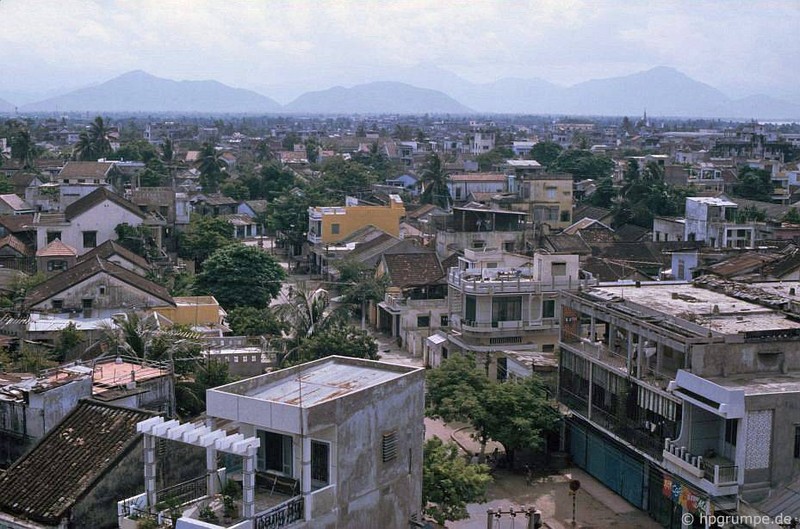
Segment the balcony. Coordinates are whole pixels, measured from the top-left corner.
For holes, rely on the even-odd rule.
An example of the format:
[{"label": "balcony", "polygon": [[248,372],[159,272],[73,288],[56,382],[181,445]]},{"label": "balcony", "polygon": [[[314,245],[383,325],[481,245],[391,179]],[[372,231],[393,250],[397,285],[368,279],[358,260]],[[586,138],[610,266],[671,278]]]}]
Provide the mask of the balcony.
[{"label": "balcony", "polygon": [[662,455],[665,468],[700,487],[708,493],[716,496],[736,494],[738,490],[738,482],[739,470],[732,460],[711,453],[705,457],[690,453],[685,447],[670,439],[666,438]]},{"label": "balcony", "polygon": [[396,314],[408,309],[416,309],[445,308],[447,305],[447,299],[441,298],[431,298],[415,299],[387,294],[382,305],[386,309]]},{"label": "balcony", "polygon": [[557,320],[554,318],[544,318],[536,320],[491,321],[479,321],[454,318],[454,323],[460,326],[461,330],[475,332],[492,332],[500,330],[516,330],[520,331],[543,330],[557,329]]},{"label": "balcony", "polygon": [[[206,528],[213,527],[235,529],[275,529],[291,526],[294,522],[304,520],[304,496],[295,494],[296,486],[291,490],[278,489],[267,479],[258,479],[255,494],[256,515],[250,520],[241,517],[241,500],[234,500],[232,509],[226,508],[226,498],[221,494],[208,495],[206,476],[201,476],[161,490],[157,494],[159,501],[155,509],[148,509],[146,495],[142,494],[118,502],[119,528],[124,529],[135,529],[139,520],[150,517],[160,524],[172,525],[172,518],[179,520],[183,528]],[[217,479],[225,481],[225,469],[219,469]]]},{"label": "balcony", "polygon": [[570,276],[554,278],[548,281],[542,281],[534,279],[532,270],[523,268],[501,268],[460,270],[456,268],[451,268],[448,275],[448,281],[449,285],[460,290],[465,293],[474,294],[529,293],[538,294],[544,292],[552,292],[567,289],[576,289],[583,283],[578,279]]}]

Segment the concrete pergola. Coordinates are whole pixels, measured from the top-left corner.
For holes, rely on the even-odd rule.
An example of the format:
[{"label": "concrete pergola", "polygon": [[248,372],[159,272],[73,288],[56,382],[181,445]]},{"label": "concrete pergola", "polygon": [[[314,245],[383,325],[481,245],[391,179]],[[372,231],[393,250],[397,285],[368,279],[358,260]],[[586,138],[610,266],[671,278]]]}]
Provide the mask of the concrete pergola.
[{"label": "concrete pergola", "polygon": [[153,509],[157,503],[156,486],[156,438],[181,442],[206,449],[207,487],[207,495],[214,495],[217,491],[216,474],[218,470],[216,452],[220,451],[243,457],[243,518],[252,519],[255,515],[255,479],[256,461],[260,440],[256,437],[245,438],[242,434],[227,435],[223,430],[216,430],[204,425],[189,423],[182,424],[176,420],[165,421],[164,417],[154,417],[137,423],[137,431],[143,435],[144,477],[148,508]]}]

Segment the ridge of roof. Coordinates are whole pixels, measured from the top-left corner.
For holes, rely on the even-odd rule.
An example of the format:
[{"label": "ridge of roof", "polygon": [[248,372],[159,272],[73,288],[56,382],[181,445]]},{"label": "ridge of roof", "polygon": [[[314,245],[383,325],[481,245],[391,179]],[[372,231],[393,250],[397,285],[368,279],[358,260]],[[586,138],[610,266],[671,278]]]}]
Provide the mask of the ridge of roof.
[{"label": "ridge of roof", "polygon": [[134,204],[115,192],[110,191],[104,187],[99,187],[87,195],[79,199],[66,207],[64,211],[65,220],[71,220],[77,216],[91,209],[106,200],[108,200],[136,215],[143,219],[147,216],[139,210]]}]

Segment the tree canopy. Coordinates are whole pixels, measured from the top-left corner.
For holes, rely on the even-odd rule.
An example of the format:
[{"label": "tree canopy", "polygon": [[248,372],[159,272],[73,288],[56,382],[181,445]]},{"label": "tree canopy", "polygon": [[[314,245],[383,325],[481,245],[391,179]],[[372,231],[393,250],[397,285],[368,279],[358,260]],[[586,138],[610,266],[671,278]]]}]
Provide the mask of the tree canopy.
[{"label": "tree canopy", "polygon": [[280,292],[281,285],[286,275],[279,263],[271,256],[258,248],[239,244],[232,244],[216,250],[204,263],[202,272],[197,275],[195,285],[198,294],[212,294],[225,309],[243,306],[261,308],[269,306],[269,302]]},{"label": "tree canopy", "polygon": [[482,503],[486,501],[486,493],[488,485],[492,480],[487,466],[482,464],[476,465],[468,464],[464,457],[460,455],[458,447],[453,443],[444,443],[438,438],[434,437],[425,441],[423,449],[423,508],[426,515],[431,517],[440,525],[444,525],[446,521],[455,521],[470,517],[466,508],[469,503]]},{"label": "tree canopy", "polygon": [[552,142],[539,142],[534,145],[530,152],[530,158],[538,162],[545,167],[549,167],[559,156],[564,149],[559,144]]},{"label": "tree canopy", "polygon": [[733,187],[733,194],[738,197],[767,202],[771,201],[774,187],[771,181],[771,174],[768,170],[755,168],[748,166],[743,166],[739,170],[736,182]]},{"label": "tree canopy", "polygon": [[196,215],[192,215],[187,231],[182,232],[179,237],[178,252],[180,257],[194,259],[197,264],[201,263],[217,250],[234,242],[233,228],[224,218]]},{"label": "tree canopy", "polygon": [[545,434],[554,428],[558,417],[547,394],[545,387],[538,377],[532,376],[502,383],[490,381],[482,371],[475,366],[473,358],[466,356],[456,355],[443,362],[441,366],[427,372],[428,405],[427,416],[443,419],[447,422],[458,421],[467,422],[474,428],[476,440],[481,443],[481,457],[488,440],[492,439],[503,444],[508,458],[512,461],[515,450],[539,447]]},{"label": "tree canopy", "polygon": [[598,180],[611,175],[614,168],[614,163],[612,159],[603,155],[597,155],[587,150],[572,149],[568,150],[564,150],[552,163],[548,168],[554,172],[565,172],[573,175],[574,180],[578,181],[588,179]]}]

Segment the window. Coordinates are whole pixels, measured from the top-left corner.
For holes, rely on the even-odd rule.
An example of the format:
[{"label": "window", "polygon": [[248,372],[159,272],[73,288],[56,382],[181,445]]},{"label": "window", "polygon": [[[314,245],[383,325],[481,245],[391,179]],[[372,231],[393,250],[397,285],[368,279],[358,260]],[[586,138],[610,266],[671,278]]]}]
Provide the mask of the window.
[{"label": "window", "polygon": [[63,300],[59,299],[55,300],[51,300],[52,308],[55,310],[62,310],[63,308]]},{"label": "window", "polygon": [[521,312],[522,300],[521,296],[513,296],[509,297],[495,297],[492,301],[492,322],[511,321],[520,321],[522,318]]},{"label": "window", "polygon": [[93,248],[97,246],[97,231],[83,231],[83,244],[84,248]]},{"label": "window", "polygon": [[448,315],[441,315],[440,318],[440,326],[443,327],[447,327],[449,324],[449,319]]},{"label": "window", "polygon": [[553,187],[547,187],[546,190],[546,195],[547,199],[555,199],[556,197],[557,188]]},{"label": "window", "polygon": [[393,431],[382,435],[382,462],[387,463],[397,458],[397,431]]},{"label": "window", "polygon": [[553,263],[551,268],[552,276],[567,276],[567,267],[566,263]]},{"label": "window", "polygon": [[417,319],[417,328],[426,328],[430,327],[430,317],[431,316],[428,315],[424,316],[418,316]]},{"label": "window", "polygon": [[59,231],[48,231],[46,240],[48,244],[52,242],[56,239],[61,239],[61,232]]},{"label": "window", "polygon": [[311,470],[312,490],[320,489],[330,484],[330,448],[328,443],[311,440]]},{"label": "window", "polygon": [[83,299],[82,300],[82,307],[84,310],[87,309],[92,309],[93,304],[93,300],[90,298],[85,298]]},{"label": "window", "polygon": [[331,226],[331,233],[334,235],[338,235],[340,232],[340,224],[336,223],[333,223]]},{"label": "window", "polygon": [[265,431],[257,430],[258,436],[261,441],[258,454],[258,466],[259,470],[269,470],[281,473],[289,476],[293,476],[293,441],[291,436]]},{"label": "window", "polygon": [[725,426],[726,426],[725,433],[725,442],[733,446],[736,446],[736,440],[738,432],[738,419],[727,419]]},{"label": "window", "polygon": [[472,244],[472,248],[475,249],[481,249],[485,247],[485,242],[482,240],[473,240]]},{"label": "window", "polygon": [[555,350],[555,344],[543,344],[542,347],[542,352],[554,352]]},{"label": "window", "polygon": [[794,451],[794,458],[800,459],[800,425],[796,425],[795,428]]},{"label": "window", "polygon": [[464,318],[470,322],[474,322],[476,318],[476,296],[466,296]]},{"label": "window", "polygon": [[47,271],[50,272],[66,270],[68,267],[67,261],[63,260],[51,260],[47,262]]},{"label": "window", "polygon": [[561,211],[560,216],[560,220],[563,222],[569,222],[570,220],[570,212],[565,210],[566,211]]},{"label": "window", "polygon": [[542,304],[542,318],[555,318],[555,300],[544,300]]},{"label": "window", "polygon": [[106,286],[100,286],[99,289],[99,295],[105,295],[106,291]]}]

